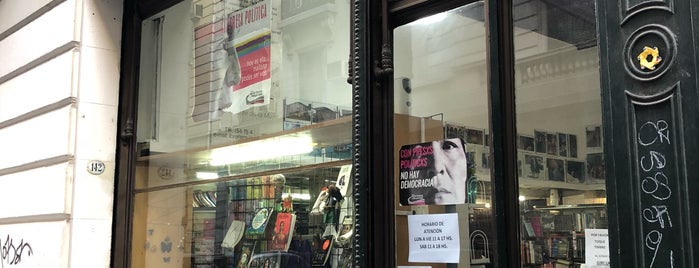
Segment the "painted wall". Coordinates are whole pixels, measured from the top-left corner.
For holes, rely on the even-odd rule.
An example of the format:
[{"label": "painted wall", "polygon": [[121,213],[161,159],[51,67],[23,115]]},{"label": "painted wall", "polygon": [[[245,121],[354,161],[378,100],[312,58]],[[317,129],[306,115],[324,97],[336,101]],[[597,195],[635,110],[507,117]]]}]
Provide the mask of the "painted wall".
[{"label": "painted wall", "polygon": [[[3,249],[0,266],[35,267],[109,267],[110,254],[119,78],[121,33],[123,1],[97,0],[37,0],[33,1],[0,1],[0,111],[0,204],[6,204],[0,211],[0,243],[9,246]],[[88,172],[88,163],[94,159],[105,164],[101,174],[93,175]]]}]

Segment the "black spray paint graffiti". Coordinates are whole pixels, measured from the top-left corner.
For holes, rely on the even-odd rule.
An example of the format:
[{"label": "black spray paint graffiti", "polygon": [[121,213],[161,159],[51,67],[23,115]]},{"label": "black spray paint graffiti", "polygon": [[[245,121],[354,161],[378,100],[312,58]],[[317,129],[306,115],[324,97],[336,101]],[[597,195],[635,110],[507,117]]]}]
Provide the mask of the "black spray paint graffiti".
[{"label": "black spray paint graffiti", "polygon": [[2,261],[0,263],[0,267],[4,267],[6,263],[10,265],[15,265],[19,264],[22,260],[23,253],[26,253],[26,256],[31,256],[33,253],[31,246],[22,239],[18,244],[15,244],[16,241],[12,239],[8,234],[5,241],[0,240],[2,247],[0,251],[0,256]]}]

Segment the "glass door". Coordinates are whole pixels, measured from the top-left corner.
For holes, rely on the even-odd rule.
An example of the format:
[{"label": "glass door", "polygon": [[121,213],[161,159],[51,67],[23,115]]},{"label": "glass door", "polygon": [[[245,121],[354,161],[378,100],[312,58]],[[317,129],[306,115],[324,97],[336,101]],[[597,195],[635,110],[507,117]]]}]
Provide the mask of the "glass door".
[{"label": "glass door", "polygon": [[395,70],[393,79],[394,111],[393,118],[395,206],[395,246],[397,266],[465,267],[492,267],[495,240],[494,220],[491,215],[493,197],[491,193],[490,121],[487,77],[486,30],[484,19],[484,2],[479,1],[420,19],[393,29],[393,39]]},{"label": "glass door", "polygon": [[610,267],[606,203],[606,181],[603,141],[606,131],[602,127],[602,110],[595,11],[595,2],[590,0],[574,1],[527,0],[515,2],[513,12],[514,29],[515,83],[518,148],[518,170],[520,210],[520,241],[522,267]]},{"label": "glass door", "polygon": [[[393,144],[395,196],[395,248],[397,265],[443,267],[489,267],[501,262],[523,267],[579,267],[587,263],[605,267],[609,266],[609,250],[607,228],[606,195],[599,62],[594,2],[520,0],[505,8],[511,10],[513,47],[501,49],[514,55],[514,62],[494,62],[488,56],[487,47],[495,43],[486,36],[505,36],[508,31],[485,33],[488,26],[484,19],[490,2],[475,2],[398,26],[392,30],[395,67],[393,86]],[[499,63],[505,77],[513,77],[512,85],[497,85],[513,95],[493,95],[488,72]],[[494,169],[492,153],[502,152],[517,165],[510,173]],[[519,200],[519,213],[492,213],[502,200],[517,202],[515,198]],[[496,111],[493,105],[513,100],[515,108],[496,121],[491,117]],[[518,225],[513,232],[504,233],[494,228],[503,222]],[[506,148],[493,148],[493,137],[504,137],[517,143],[496,145]],[[519,189],[503,195],[497,190],[513,183]],[[498,260],[494,250],[508,247],[508,252]],[[496,129],[493,133],[493,126],[514,125],[514,130]],[[497,19],[498,24],[507,21],[506,17]]]}]

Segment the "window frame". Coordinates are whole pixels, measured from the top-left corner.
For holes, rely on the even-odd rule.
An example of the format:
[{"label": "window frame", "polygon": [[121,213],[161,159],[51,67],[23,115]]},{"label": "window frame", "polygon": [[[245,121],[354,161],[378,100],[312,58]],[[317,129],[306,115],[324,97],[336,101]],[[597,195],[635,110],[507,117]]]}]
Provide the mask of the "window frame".
[{"label": "window frame", "polygon": [[[493,164],[491,170],[494,181],[491,194],[495,197],[492,208],[495,230],[494,267],[519,267],[521,258],[519,247],[519,184],[517,174],[516,121],[514,75],[514,64],[513,4],[511,0],[486,1],[485,17],[487,41],[488,92]],[[411,0],[391,1],[385,0],[354,12],[367,13],[369,18],[354,27],[360,27],[359,33],[365,33],[358,43],[366,45],[352,48],[364,55],[357,62],[360,66],[359,78],[360,86],[359,95],[354,98],[364,101],[357,104],[367,109],[359,109],[359,119],[354,125],[362,130],[358,132],[361,136],[357,162],[358,173],[364,178],[394,178],[392,166],[394,162],[392,151],[393,141],[393,85],[392,72],[388,76],[380,70],[386,59],[392,60],[391,51],[384,48],[391,48],[391,32],[397,27],[427,16],[452,9],[476,1],[425,1]],[[395,256],[395,241],[393,180],[359,180],[367,191],[367,202],[383,197],[383,205],[370,207],[368,221],[358,221],[360,225],[368,222],[373,231],[365,237],[376,249],[364,258],[369,267],[395,267],[395,258],[384,258],[380,256]],[[369,174],[368,170],[377,171]],[[363,80],[362,75],[369,76]]]},{"label": "window frame", "polygon": [[[353,94],[353,158],[355,185],[360,190],[353,196],[355,203],[355,266],[366,267],[395,267],[395,258],[385,256],[395,256],[395,242],[393,181],[372,178],[392,178],[393,111],[393,97],[391,71],[390,35],[394,28],[423,17],[460,6],[475,1],[424,1],[418,0],[384,1],[352,0],[351,5],[350,78]],[[493,177],[503,179],[495,181],[493,189],[493,217],[496,223],[495,234],[497,238],[493,252],[496,267],[517,267],[519,263],[519,246],[518,187],[516,160],[516,139],[514,97],[514,62],[512,8],[511,0],[486,1],[486,13],[488,60],[490,131],[492,139]],[[133,213],[134,183],[137,148],[134,136],[137,119],[138,68],[140,57],[141,20],[181,2],[181,0],[125,0],[122,35],[119,115],[117,134],[118,140],[115,181],[111,267],[129,267],[131,260],[131,242]]]},{"label": "window frame", "polygon": [[116,135],[118,140],[116,161],[112,237],[112,246],[110,266],[128,268],[131,262],[131,243],[133,212],[134,186],[137,151],[135,135],[135,128],[137,121],[137,104],[141,34],[141,21],[182,1],[183,0],[165,0],[161,1],[155,0],[125,0],[124,5],[121,51],[121,65],[117,132]]}]

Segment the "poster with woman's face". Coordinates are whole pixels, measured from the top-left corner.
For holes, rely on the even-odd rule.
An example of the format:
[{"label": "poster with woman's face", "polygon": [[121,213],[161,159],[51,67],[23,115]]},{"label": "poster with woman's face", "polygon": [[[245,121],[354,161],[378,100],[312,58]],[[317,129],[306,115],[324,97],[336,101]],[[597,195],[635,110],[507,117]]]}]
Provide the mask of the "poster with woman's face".
[{"label": "poster with woman's face", "polygon": [[466,183],[468,178],[467,171],[467,161],[464,142],[461,138],[448,139],[402,146],[399,152],[399,199],[401,205],[433,205],[461,204],[466,203],[467,192]]}]

